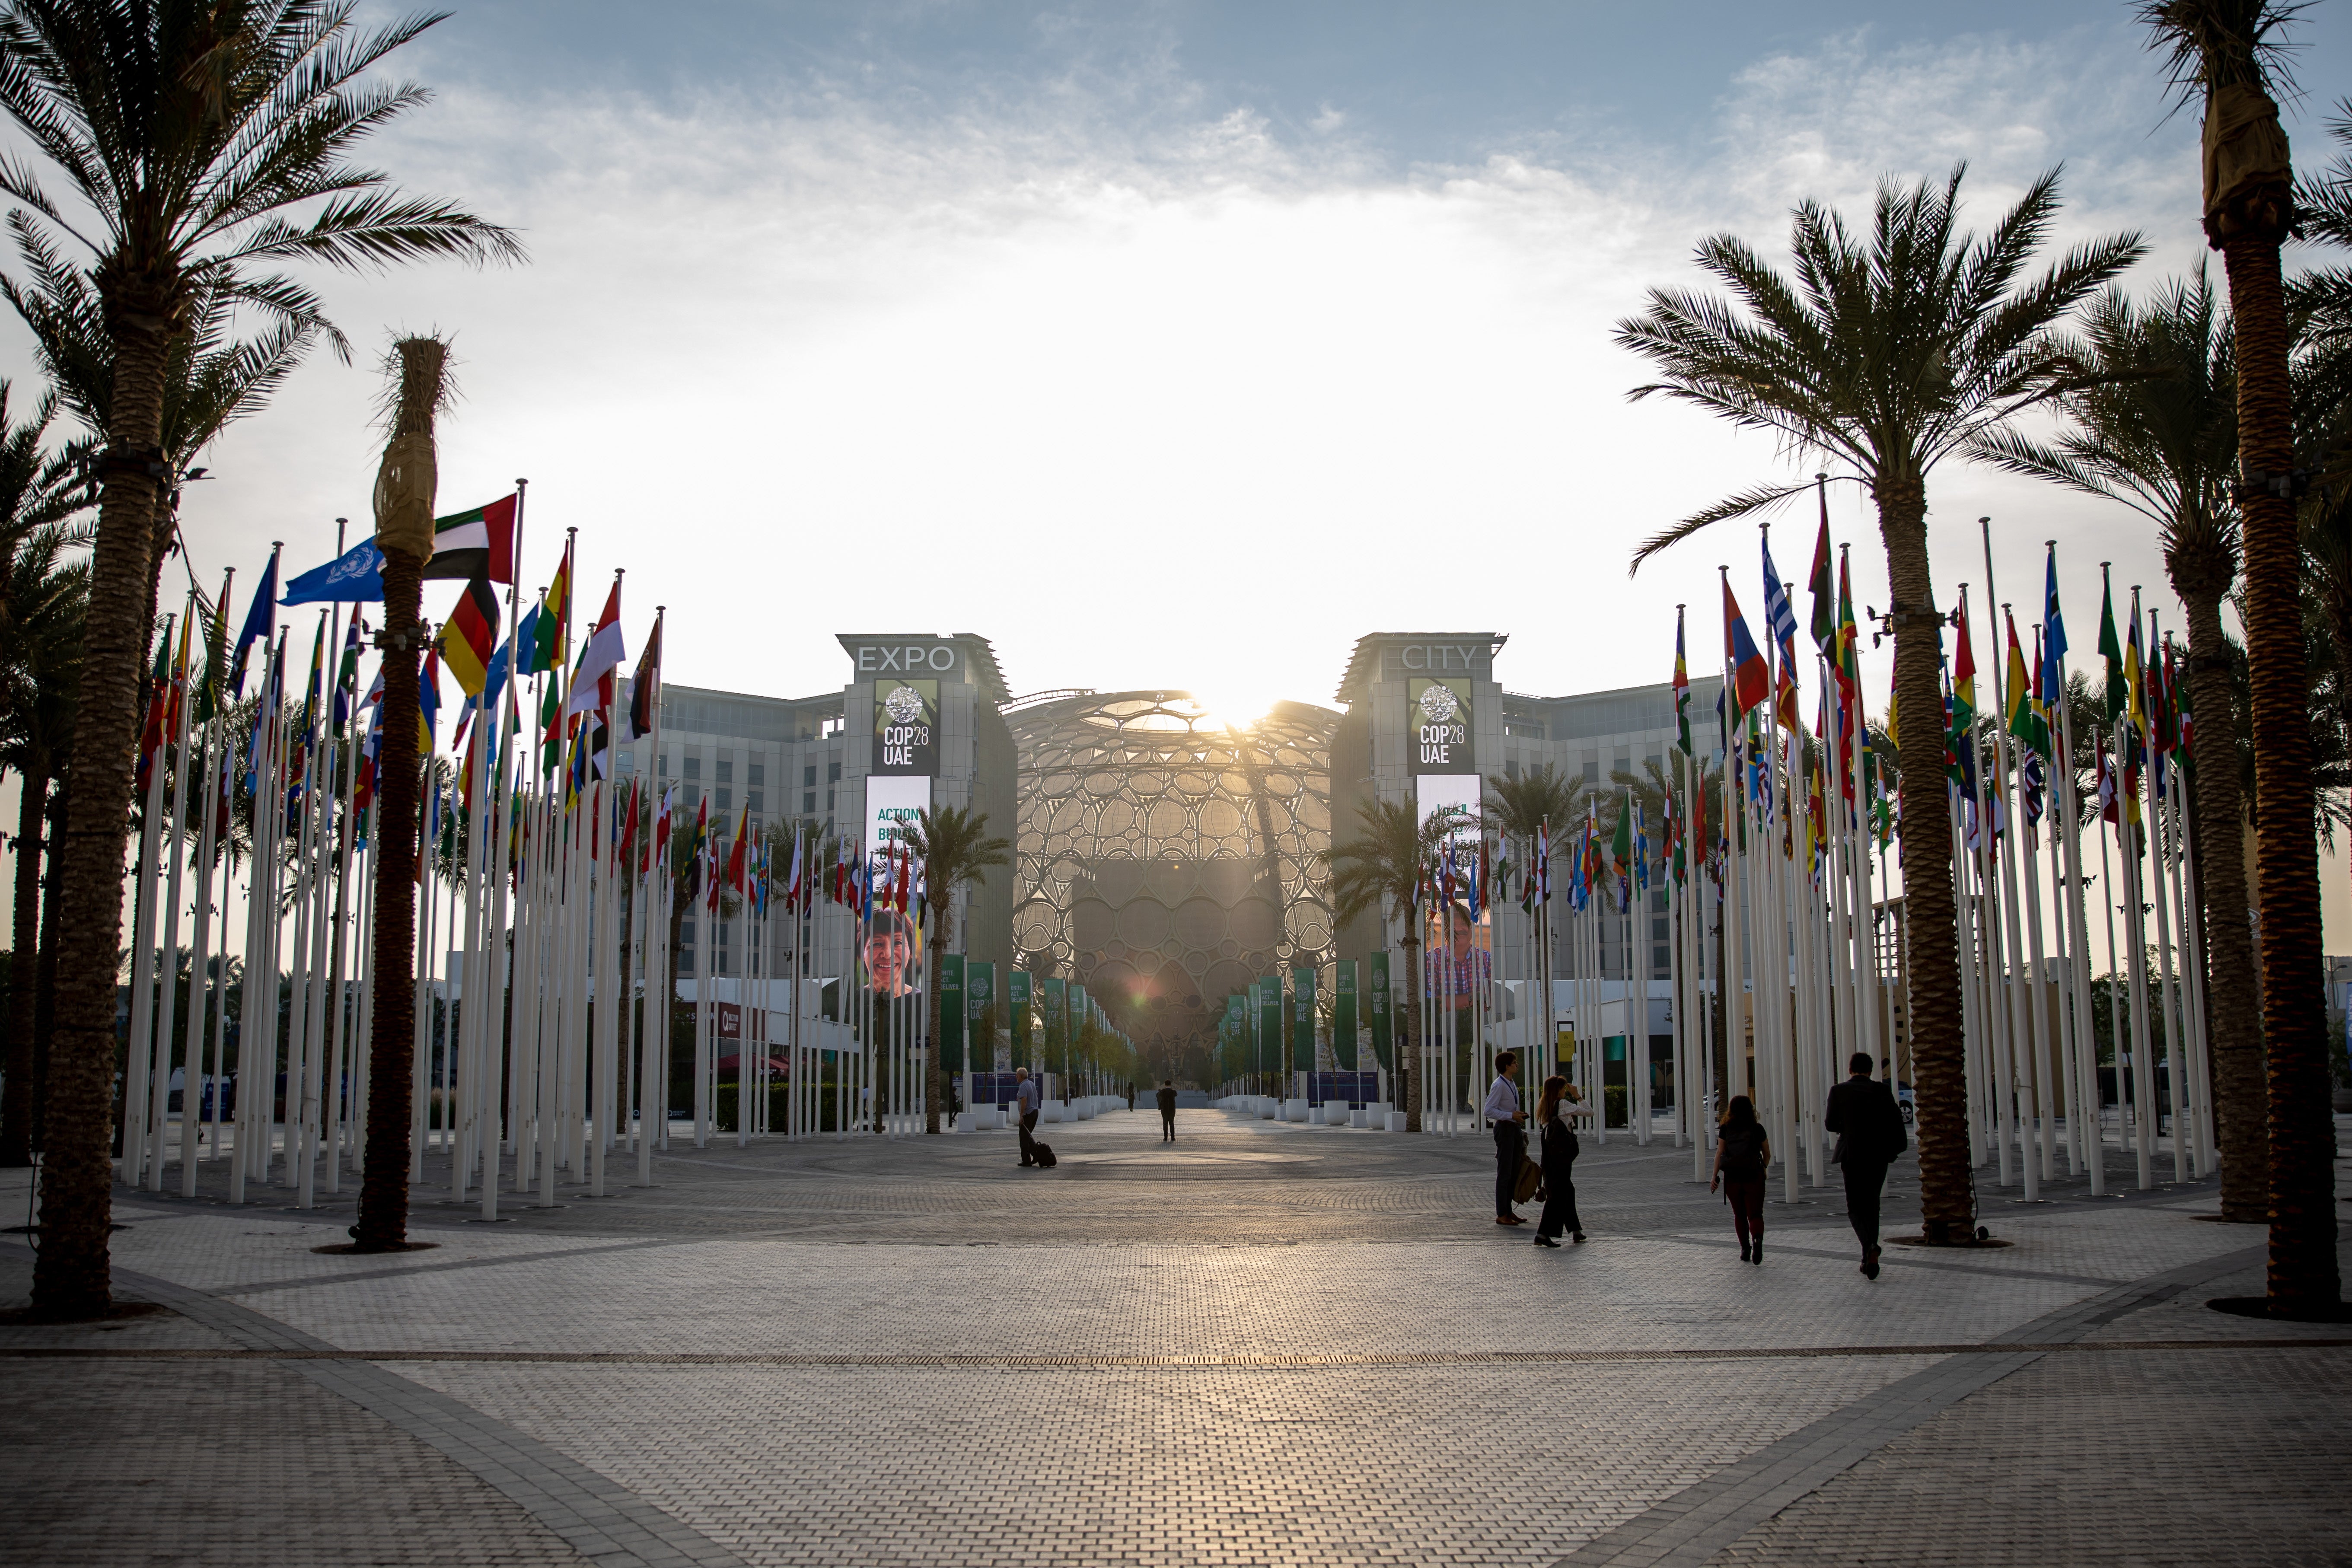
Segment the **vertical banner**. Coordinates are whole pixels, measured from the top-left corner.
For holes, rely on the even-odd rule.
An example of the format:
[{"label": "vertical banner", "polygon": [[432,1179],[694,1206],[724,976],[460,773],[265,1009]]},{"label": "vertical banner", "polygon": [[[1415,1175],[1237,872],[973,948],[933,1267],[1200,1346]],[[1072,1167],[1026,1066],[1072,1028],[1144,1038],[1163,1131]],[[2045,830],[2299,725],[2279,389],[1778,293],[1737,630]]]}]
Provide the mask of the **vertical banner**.
[{"label": "vertical banner", "polygon": [[884,677],[874,682],[873,747],[870,772],[875,774],[933,777],[938,773],[936,743],[940,683],[935,679],[898,679]]},{"label": "vertical banner", "polygon": [[1247,1070],[1245,1045],[1248,1036],[1247,1002],[1240,993],[1228,994],[1221,1042],[1224,1048],[1221,1055],[1221,1064],[1227,1078],[1237,1077]]},{"label": "vertical banner", "polygon": [[1406,681],[1407,718],[1416,742],[1416,763],[1412,772],[1418,774],[1463,774],[1475,769],[1471,730],[1473,689],[1472,678],[1465,677],[1412,677]]},{"label": "vertical banner", "polygon": [[1381,1070],[1393,1070],[1391,1055],[1392,1005],[1390,973],[1390,954],[1384,950],[1371,953],[1369,959],[1368,1001],[1372,1050]]},{"label": "vertical banner", "polygon": [[1008,974],[1008,998],[1013,1049],[1016,1058],[1026,1058],[1032,1036],[1032,1022],[1034,978],[1028,972],[1014,968]]},{"label": "vertical banner", "polygon": [[965,1014],[969,1023],[968,1036],[975,1060],[986,1070],[993,1070],[995,1053],[995,1022],[992,962],[973,960],[966,963],[964,981]]},{"label": "vertical banner", "polygon": [[1316,1007],[1317,971],[1311,966],[1300,965],[1293,968],[1293,998],[1292,1067],[1300,1072],[1313,1072],[1317,1067],[1317,1025]]},{"label": "vertical banner", "polygon": [[1263,977],[1256,982],[1260,1027],[1258,1059],[1254,1065],[1258,1071],[1278,1071],[1282,1067],[1285,1037],[1282,983],[1278,976]]},{"label": "vertical banner", "polygon": [[1356,1070],[1358,1056],[1358,1021],[1357,963],[1354,960],[1342,959],[1336,961],[1333,1000],[1332,1041],[1336,1064],[1340,1070]]},{"label": "vertical banner", "polygon": [[[1066,1072],[1076,1064],[1083,1032],[1092,1016],[1092,1006],[1085,987],[1074,982],[1067,986],[1063,1052],[1058,1054],[1052,1064],[1055,1069]],[[1064,1098],[1067,1093],[1067,1085],[1064,1084]]]},{"label": "vertical banner", "polygon": [[[1066,981],[1059,976],[1045,976],[1038,984],[1039,999],[1037,1005],[1041,1016],[1043,1037],[1049,1046],[1056,1046],[1066,1026],[1067,1003]],[[1024,1042],[1021,1049],[1029,1050],[1030,1042]],[[1025,1055],[1021,1059],[1025,1063],[1033,1058]]]},{"label": "vertical banner", "polygon": [[950,1074],[964,1070],[964,1045],[966,1037],[965,985],[965,956],[951,953],[940,955],[939,983],[940,996],[940,1038],[939,1045],[941,1070]]}]

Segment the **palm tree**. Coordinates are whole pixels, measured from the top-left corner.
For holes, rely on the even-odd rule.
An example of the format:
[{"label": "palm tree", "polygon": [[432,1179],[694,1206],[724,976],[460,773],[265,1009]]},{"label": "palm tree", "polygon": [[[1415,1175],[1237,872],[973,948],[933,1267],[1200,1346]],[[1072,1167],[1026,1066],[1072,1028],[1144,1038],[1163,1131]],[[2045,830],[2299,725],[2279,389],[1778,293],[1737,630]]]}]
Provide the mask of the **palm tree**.
[{"label": "palm tree", "polygon": [[961,888],[983,880],[986,869],[1009,866],[1012,845],[1006,838],[986,834],[988,814],[957,806],[941,806],[923,810],[905,832],[909,850],[921,867],[923,898],[930,915],[929,958],[926,973],[929,1014],[925,1079],[926,1133],[938,1133],[944,1086],[939,1061],[938,1043],[941,1038],[941,990],[936,980],[952,935],[954,896]]},{"label": "palm tree", "polygon": [[[1564,831],[1587,789],[1581,779],[1570,780],[1547,763],[1518,774],[1487,779],[1484,814],[1506,846],[1514,842],[1531,850],[1539,830],[1549,827],[1553,831]],[[1551,974],[1547,972],[1532,983],[1529,996],[1548,1035],[1552,1026]],[[1538,921],[1549,921],[1548,905],[1534,916]]]},{"label": "palm tree", "polygon": [[[320,314],[315,294],[289,278],[255,269],[299,260],[357,270],[438,256],[481,261],[519,258],[515,237],[457,206],[398,194],[382,174],[345,162],[355,145],[427,99],[415,84],[362,84],[360,78],[439,18],[423,16],[356,37],[343,0],[17,0],[0,15],[0,109],[68,184],[77,213],[69,219],[22,162],[0,168],[0,187],[30,233],[82,250],[113,347],[84,681],[74,746],[79,767],[61,856],[66,881],[85,890],[116,886],[121,875],[138,712],[143,607],[152,570],[155,521],[174,479],[163,452],[169,360],[206,290],[219,289],[266,318],[293,322]],[[49,1319],[95,1316],[110,1306],[108,1070],[112,1058],[113,959],[121,937],[119,900],[79,898],[62,918],[42,1252],[35,1272],[34,1310]],[[402,989],[387,973],[378,996]]]},{"label": "palm tree", "polygon": [[[2143,307],[2110,289],[2086,311],[2085,338],[2067,350],[2105,380],[2058,400],[2074,427],[2049,443],[2008,429],[1988,433],[1974,453],[2008,469],[2121,502],[2151,521],[2163,545],[2168,573],[2187,613],[2189,686],[2201,733],[2227,734],[2232,698],[2231,660],[2221,612],[2238,569],[2240,518],[2231,493],[2237,453],[2236,369],[2230,323],[2201,268],[2194,279],[2168,284]],[[2238,773],[2220,758],[2194,771],[2192,855],[2202,901],[2215,1098],[2220,1116],[2223,1217],[2246,1223],[2264,1217],[2268,1139],[2261,1037],[2242,854],[2244,821]]]},{"label": "palm tree", "polygon": [[0,1167],[20,1167],[31,1163],[32,1102],[39,1089],[34,1060],[35,1010],[40,989],[36,935],[40,928],[44,829],[58,759],[70,746],[89,585],[86,535],[53,522],[19,542],[8,565],[5,586],[8,613],[0,631],[0,680],[22,689],[7,702],[5,724],[0,730],[0,756],[19,776],[21,792],[16,832],[14,900],[15,949],[10,968],[5,1100],[0,1100]]},{"label": "palm tree", "polygon": [[[1701,242],[1698,263],[1733,290],[1736,304],[1689,292],[1653,290],[1648,314],[1621,322],[1616,341],[1654,362],[1662,378],[1631,393],[1681,399],[1841,467],[1872,492],[1888,561],[1898,703],[1907,715],[1941,710],[1939,635],[1947,616],[1936,607],[1927,542],[1927,479],[1935,466],[2034,405],[2077,385],[2079,371],[2048,340],[2059,320],[2141,254],[2137,236],[2111,237],[2076,247],[2020,288],[2058,212],[2056,171],[2043,174],[1982,239],[1956,230],[1961,167],[1940,188],[1881,182],[1867,237],[1810,200],[1797,207],[1792,224],[1793,282],[1730,235]],[[1919,1110],[1924,1230],[1933,1244],[1958,1243],[1972,1229],[1956,914],[1940,728],[1915,722],[1903,727],[1901,868],[1910,925],[1909,991]],[[1811,477],[1727,497],[1643,543],[1633,566],[1713,522],[1767,510],[1811,486]]]},{"label": "palm tree", "polygon": [[2267,1298],[2273,1316],[2333,1314],[2339,1294],[2318,876],[2294,468],[2291,325],[2282,280],[2281,248],[2295,221],[2291,156],[2272,89],[2283,85],[2280,30],[2300,6],[2288,0],[2151,0],[2138,10],[2166,63],[2176,106],[2203,109],[2201,218],[2209,244],[2223,255],[2235,340],[2246,627],[2260,815],[2255,823],[2263,1039],[2268,1058],[2271,1230]]},{"label": "palm tree", "polygon": [[[1318,854],[1328,871],[1335,921],[1342,926],[1368,912],[1379,913],[1398,924],[1408,973],[1410,1033],[1419,1035],[1423,979],[1420,954],[1422,936],[1415,916],[1427,871],[1459,825],[1454,817],[1441,812],[1423,821],[1411,804],[1370,799],[1358,802],[1359,826],[1356,836]],[[1400,1037],[1394,1046],[1395,1071],[1409,1132],[1421,1131],[1422,1110],[1417,1038],[1410,1043]]]}]

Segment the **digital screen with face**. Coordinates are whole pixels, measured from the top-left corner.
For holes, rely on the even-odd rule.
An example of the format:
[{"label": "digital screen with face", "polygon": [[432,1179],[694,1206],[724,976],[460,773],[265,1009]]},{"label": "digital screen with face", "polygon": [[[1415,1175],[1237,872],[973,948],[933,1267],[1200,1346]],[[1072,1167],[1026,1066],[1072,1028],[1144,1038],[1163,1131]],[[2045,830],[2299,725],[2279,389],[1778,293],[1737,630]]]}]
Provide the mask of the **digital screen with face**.
[{"label": "digital screen with face", "polygon": [[912,923],[894,911],[877,908],[863,937],[862,963],[867,984],[878,999],[890,1000],[914,995],[920,988],[920,957]]}]

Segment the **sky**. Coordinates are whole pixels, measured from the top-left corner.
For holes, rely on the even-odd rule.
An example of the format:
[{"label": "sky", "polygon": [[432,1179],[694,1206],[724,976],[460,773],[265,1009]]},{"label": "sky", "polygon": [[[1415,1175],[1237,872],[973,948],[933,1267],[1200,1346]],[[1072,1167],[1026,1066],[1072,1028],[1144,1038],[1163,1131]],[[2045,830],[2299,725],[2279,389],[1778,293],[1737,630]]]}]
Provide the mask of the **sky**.
[{"label": "sky", "polygon": [[[1342,5],[625,4],[467,4],[393,61],[435,97],[370,146],[370,162],[520,231],[530,265],[476,273],[449,264],[318,280],[356,352],[309,363],[265,413],[225,435],[183,510],[191,565],[209,590],[235,565],[238,609],[274,539],[296,571],[329,558],[338,515],[365,530],[383,346],[400,331],[452,335],[463,398],[442,429],[440,510],[480,503],[528,476],[527,587],[549,576],[563,530],[577,528],[584,598],[622,567],[630,647],[666,605],[670,680],[787,696],[840,685],[839,631],[982,632],[1015,689],[1183,686],[1237,713],[1285,698],[1328,702],[1354,638],[1372,630],[1487,626],[1511,637],[1498,670],[1508,688],[1549,695],[1661,679],[1670,669],[1675,605],[1695,606],[1694,664],[1714,657],[1713,567],[1758,600],[1753,531],[1727,524],[1627,576],[1633,543],[1726,492],[1813,467],[1686,409],[1626,400],[1645,367],[1610,339],[1651,288],[1698,286],[1694,243],[1724,231],[1780,255],[1791,205],[1809,196],[1861,216],[1876,179],[1936,177],[1965,160],[1969,220],[1982,227],[2042,169],[2065,164],[2062,243],[2130,229],[2151,249],[2131,281],[2143,289],[2200,266],[2194,117],[2174,115],[2126,5]],[[2100,560],[2179,624],[2147,528],[2121,508],[1952,463],[1929,488],[1938,598],[1987,575],[1976,519],[1991,515],[1996,594],[2031,604],[2052,537],[2073,617],[2095,616]],[[2289,130],[2312,161],[2352,55],[2352,22],[2323,5],[2300,26]],[[1884,566],[1862,496],[1832,489],[1832,528],[1853,545],[1857,598],[1885,604]],[[1775,553],[1801,577],[1814,529],[1789,513]],[[0,322],[0,371],[34,380],[22,331]]]}]

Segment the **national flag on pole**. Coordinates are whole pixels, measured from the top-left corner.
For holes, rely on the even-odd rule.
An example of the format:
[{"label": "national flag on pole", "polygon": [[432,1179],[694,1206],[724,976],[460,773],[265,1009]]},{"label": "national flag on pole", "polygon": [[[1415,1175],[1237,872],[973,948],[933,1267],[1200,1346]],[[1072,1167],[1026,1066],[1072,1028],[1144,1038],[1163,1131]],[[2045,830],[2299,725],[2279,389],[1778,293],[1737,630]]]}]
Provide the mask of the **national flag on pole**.
[{"label": "national flag on pole", "polygon": [[726,884],[729,889],[740,895],[746,890],[746,853],[749,838],[748,801],[740,813],[727,867]]},{"label": "national flag on pole", "polygon": [[2098,647],[2105,665],[2104,719],[2109,726],[2124,715],[2127,705],[2128,689],[2124,671],[2124,656],[2112,611],[2112,586],[2103,583],[2103,598]]},{"label": "national flag on pole", "polygon": [[435,520],[435,550],[421,574],[425,580],[467,580],[480,578],[509,584],[514,582],[513,550],[519,496],[509,495],[484,506]]},{"label": "national flag on pole", "polygon": [[609,592],[607,603],[591,632],[572,678],[566,714],[609,709],[614,699],[609,678],[625,658],[620,618],[620,581],[616,578]]},{"label": "national flag on pole", "polygon": [[660,707],[661,659],[663,616],[658,615],[632,678],[628,739],[633,741],[654,732]]},{"label": "national flag on pole", "polygon": [[1819,532],[1810,576],[1810,591],[1811,601],[1811,635],[1819,649],[1836,663],[1835,645],[1839,631],[1838,608],[1833,590],[1831,559],[1832,546],[1827,511],[1825,481],[1816,482],[1820,503]]},{"label": "national flag on pole", "polygon": [[1837,650],[1832,662],[1843,689],[1842,704],[1844,709],[1859,712],[1860,690],[1858,659],[1858,627],[1854,617],[1848,558],[1842,554],[1839,568],[1839,592]]},{"label": "national flag on pole", "polygon": [[467,697],[479,697],[488,684],[491,654],[497,643],[499,609],[496,597],[486,578],[476,576],[468,584],[436,642],[444,659]]},{"label": "national flag on pole", "polygon": [[379,603],[383,597],[382,573],[385,559],[372,535],[331,562],[289,579],[281,603],[289,606],[312,603]]},{"label": "national flag on pole", "polygon": [[1673,681],[1679,748],[1686,758],[1694,754],[1689,716],[1691,691],[1685,655],[1685,618],[1682,608],[1677,608],[1676,647]]},{"label": "national flag on pole", "polygon": [[2004,611],[2008,646],[2006,679],[2009,699],[2009,710],[2005,727],[2010,734],[2038,754],[2048,754],[2049,733],[2032,695],[2032,685],[2012,616]]},{"label": "national flag on pole", "polygon": [[2046,560],[2045,586],[2043,662],[2047,673],[2044,683],[2044,696],[2055,694],[2061,688],[2057,672],[2068,648],[2058,589],[2053,542],[2049,546]]},{"label": "national flag on pole", "polygon": [[569,661],[568,633],[570,621],[573,542],[568,539],[557,572],[540,599],[539,623],[535,629],[533,673],[547,673],[561,670]]},{"label": "national flag on pole", "polygon": [[275,629],[275,612],[280,552],[274,550],[257,587],[236,647],[229,676],[231,697],[241,700],[251,645],[259,639],[267,655]]},{"label": "national flag on pole", "polygon": [[1953,669],[1951,730],[1956,736],[1972,735],[1976,711],[1974,680],[1976,667],[1973,657],[1969,617],[1964,616],[1959,622]]},{"label": "national flag on pole", "polygon": [[1769,673],[1766,661],[1755,645],[1733,591],[1726,581],[1724,589],[1725,638],[1733,671],[1734,723],[1769,697]]}]

